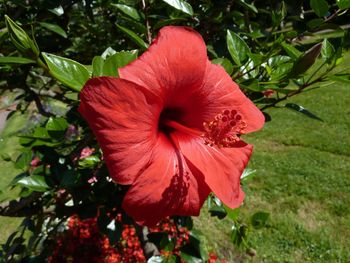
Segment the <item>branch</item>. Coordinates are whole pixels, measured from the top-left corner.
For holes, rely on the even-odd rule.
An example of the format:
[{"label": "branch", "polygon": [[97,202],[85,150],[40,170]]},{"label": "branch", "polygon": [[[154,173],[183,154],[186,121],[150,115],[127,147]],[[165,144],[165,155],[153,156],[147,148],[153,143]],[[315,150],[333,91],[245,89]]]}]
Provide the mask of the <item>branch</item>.
[{"label": "branch", "polygon": [[17,217],[30,216],[36,214],[41,208],[41,206],[35,205],[34,202],[38,200],[42,195],[42,193],[37,192],[33,192],[32,194],[27,197],[22,198],[15,200],[13,200],[6,202],[0,204],[0,216]]}]

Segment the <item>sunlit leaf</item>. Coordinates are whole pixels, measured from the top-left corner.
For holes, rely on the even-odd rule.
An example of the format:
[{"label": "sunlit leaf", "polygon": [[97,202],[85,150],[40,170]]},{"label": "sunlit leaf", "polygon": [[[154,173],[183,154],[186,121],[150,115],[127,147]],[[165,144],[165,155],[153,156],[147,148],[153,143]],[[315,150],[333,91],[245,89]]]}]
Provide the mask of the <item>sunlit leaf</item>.
[{"label": "sunlit leaf", "polygon": [[141,48],[145,50],[148,48],[148,44],[141,39],[143,38],[140,37],[134,32],[129,29],[126,28],[122,26],[117,24],[117,27],[123,32],[132,40]]},{"label": "sunlit leaf", "polygon": [[217,64],[222,66],[229,75],[231,75],[233,71],[233,66],[231,62],[226,58],[218,58],[213,60],[212,59],[212,63]]},{"label": "sunlit leaf", "polygon": [[1,57],[0,55],[0,64],[33,64],[37,62],[34,60],[22,57]]},{"label": "sunlit leaf", "polygon": [[326,39],[324,39],[322,46],[321,53],[322,59],[323,57],[326,61],[331,62],[331,60],[334,54],[335,54],[335,50],[332,44]]},{"label": "sunlit leaf", "polygon": [[64,38],[67,38],[67,34],[64,29],[63,29],[59,26],[55,24],[44,22],[39,22],[40,26],[41,26],[61,36]]},{"label": "sunlit leaf", "polygon": [[298,59],[302,54],[302,52],[301,52],[293,46],[292,45],[285,43],[287,42],[282,42],[281,44],[284,50],[288,55],[289,56],[294,60]]},{"label": "sunlit leaf", "polygon": [[103,65],[103,70],[102,72],[103,76],[118,76],[118,68],[120,68],[126,65],[137,58],[138,51],[137,50],[133,50],[131,51],[121,51],[111,56],[106,59]]},{"label": "sunlit leaf", "polygon": [[329,6],[326,0],[310,0],[310,5],[311,7],[318,16],[321,17],[325,16],[328,12],[329,8]]},{"label": "sunlit leaf", "polygon": [[44,176],[40,175],[34,175],[26,177],[25,177],[21,179],[16,184],[27,188],[31,190],[40,192],[44,192],[49,189],[49,187],[46,182]]},{"label": "sunlit leaf", "polygon": [[183,0],[162,0],[162,1],[179,10],[183,12],[192,16],[193,16],[193,10],[191,5],[185,1]]},{"label": "sunlit leaf", "polygon": [[141,17],[138,11],[133,7],[127,5],[121,4],[110,4],[115,7],[125,14],[134,19],[138,21],[140,21]]},{"label": "sunlit leaf", "polygon": [[96,56],[93,58],[92,65],[93,69],[92,71],[93,77],[103,76],[103,72],[104,60],[101,56]]},{"label": "sunlit leaf", "polygon": [[227,46],[230,54],[235,63],[240,66],[245,60],[250,52],[250,50],[248,46],[242,38],[235,33],[229,30],[227,30]]},{"label": "sunlit leaf", "polygon": [[69,87],[76,91],[80,91],[83,86],[90,76],[90,74],[85,66],[73,60],[66,58],[47,53],[42,53],[45,60],[50,70],[51,75],[64,84]]},{"label": "sunlit leaf", "polygon": [[336,0],[336,3],[340,9],[345,9],[350,8],[350,0]]}]

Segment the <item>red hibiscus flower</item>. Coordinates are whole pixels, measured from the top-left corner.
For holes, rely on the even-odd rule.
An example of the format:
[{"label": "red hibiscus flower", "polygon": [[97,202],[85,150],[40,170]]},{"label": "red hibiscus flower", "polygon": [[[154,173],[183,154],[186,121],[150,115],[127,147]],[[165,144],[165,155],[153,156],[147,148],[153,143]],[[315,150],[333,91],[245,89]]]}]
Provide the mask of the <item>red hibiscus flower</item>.
[{"label": "red hibiscus flower", "polygon": [[88,122],[102,149],[111,176],[117,183],[131,185],[123,201],[123,207],[139,224],[154,225],[161,219],[170,215],[198,215],[201,207],[211,190],[228,206],[232,208],[238,207],[242,203],[244,195],[240,187],[240,177],[251,155],[252,147],[241,140],[240,135],[260,129],[264,123],[264,117],[256,107],[240,90],[221,66],[215,65],[208,60],[205,43],[199,34],[190,28],[170,26],[163,28],[148,50],[140,58],[119,70],[120,78],[102,77],[92,79],[87,82],[80,94],[81,102],[79,111]]}]

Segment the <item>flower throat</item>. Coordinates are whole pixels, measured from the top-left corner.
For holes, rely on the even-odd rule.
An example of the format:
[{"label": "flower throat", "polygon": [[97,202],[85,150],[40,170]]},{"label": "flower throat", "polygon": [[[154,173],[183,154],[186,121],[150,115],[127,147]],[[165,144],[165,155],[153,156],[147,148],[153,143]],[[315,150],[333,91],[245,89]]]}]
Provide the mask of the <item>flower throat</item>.
[{"label": "flower throat", "polygon": [[203,128],[204,132],[196,129],[185,126],[181,124],[176,120],[162,116],[161,117],[159,126],[161,130],[167,133],[175,130],[183,132],[190,135],[199,136],[203,138],[205,144],[212,147],[216,146],[220,148],[223,147],[234,147],[239,140],[240,142],[240,136],[243,132],[247,125],[240,114],[235,110],[230,110],[226,109],[219,114],[215,116],[214,120],[209,122],[203,122]]}]

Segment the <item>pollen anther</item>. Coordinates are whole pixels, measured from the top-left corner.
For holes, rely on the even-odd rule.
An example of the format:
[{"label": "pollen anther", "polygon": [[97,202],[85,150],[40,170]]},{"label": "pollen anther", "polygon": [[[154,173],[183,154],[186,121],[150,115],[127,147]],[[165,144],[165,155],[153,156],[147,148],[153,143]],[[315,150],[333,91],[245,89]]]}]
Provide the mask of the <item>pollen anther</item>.
[{"label": "pollen anther", "polygon": [[222,113],[216,115],[213,121],[203,123],[204,132],[203,137],[207,145],[211,146],[215,145],[219,147],[234,147],[236,142],[240,141],[240,136],[243,132],[246,127],[247,127],[247,123],[243,120],[241,115],[235,110],[229,110],[227,109],[222,111]]}]

